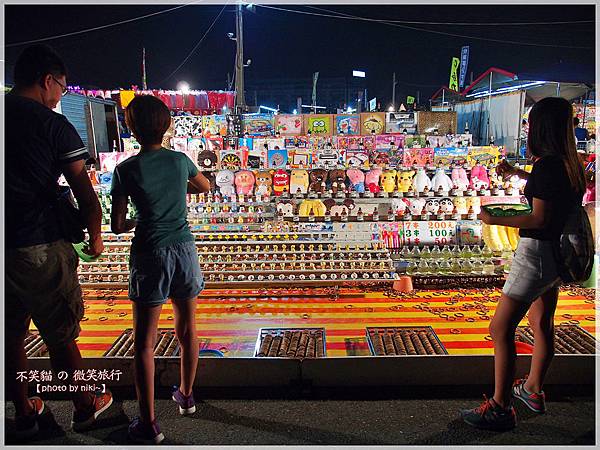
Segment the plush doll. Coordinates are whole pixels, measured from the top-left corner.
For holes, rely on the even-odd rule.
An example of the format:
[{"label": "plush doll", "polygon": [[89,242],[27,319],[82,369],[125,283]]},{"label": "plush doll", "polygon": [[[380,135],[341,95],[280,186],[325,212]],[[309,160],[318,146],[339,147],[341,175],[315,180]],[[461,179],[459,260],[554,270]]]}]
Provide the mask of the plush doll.
[{"label": "plush doll", "polygon": [[235,175],[235,183],[238,194],[251,195],[253,191],[255,181],[255,177],[253,172],[248,170],[238,171]]},{"label": "plush doll", "polygon": [[299,206],[298,212],[299,216],[303,217],[307,217],[312,214],[317,217],[321,217],[325,215],[327,209],[325,205],[322,201],[317,199],[315,200],[311,200],[307,199],[302,201]]},{"label": "plush doll", "polygon": [[426,186],[431,191],[432,185],[431,181],[427,175],[424,168],[419,168],[414,178],[413,177],[412,185],[415,191],[420,193],[424,191]]},{"label": "plush doll", "polygon": [[488,177],[487,171],[485,167],[477,163],[471,170],[471,179],[470,186],[476,190],[485,189],[489,188],[490,181]]},{"label": "plush doll", "polygon": [[467,197],[454,197],[452,201],[453,201],[454,206],[458,214],[467,214],[468,210],[467,205]]},{"label": "plush doll", "polygon": [[295,169],[291,171],[290,180],[290,192],[292,195],[299,192],[305,194],[307,193],[309,184],[309,175],[307,170],[301,169]]},{"label": "plush doll", "polygon": [[332,191],[335,195],[339,192],[346,192],[346,183],[345,185],[346,174],[345,170],[340,169],[330,170],[328,176]]},{"label": "plush doll", "polygon": [[346,199],[343,203],[336,204],[330,207],[330,213],[332,217],[336,215],[341,216],[345,214],[349,216],[354,209],[355,209],[355,205],[354,201],[350,199]]},{"label": "plush doll", "polygon": [[440,209],[440,213],[447,214],[452,214],[452,213],[454,209],[454,205],[451,199],[449,198],[444,198],[439,201]]},{"label": "plush doll", "polygon": [[234,197],[235,195],[234,180],[235,176],[233,172],[229,170],[222,170],[217,173],[216,178],[216,184],[219,188],[221,195],[229,197]]},{"label": "plush doll", "polygon": [[263,171],[256,171],[255,174],[256,182],[255,180],[256,188],[256,195],[270,196],[272,192],[272,188],[273,180],[272,176],[274,171],[269,171],[265,170]]},{"label": "plush doll", "polygon": [[309,192],[316,192],[321,193],[325,191],[326,187],[327,171],[323,169],[315,169],[310,172],[310,177]]},{"label": "plush doll", "polygon": [[273,175],[273,191],[276,196],[280,196],[284,192],[289,192],[289,175],[286,171],[282,169],[278,169]]},{"label": "plush doll", "polygon": [[467,197],[466,200],[466,207],[468,212],[472,207],[474,214],[479,214],[481,211],[481,201],[479,197]]},{"label": "plush doll", "polygon": [[440,200],[433,198],[435,199],[428,199],[425,204],[425,210],[429,213],[434,214],[438,214],[440,206],[439,201]]},{"label": "plush doll", "polygon": [[435,174],[432,179],[433,188],[436,192],[440,190],[447,192],[452,188],[453,184],[452,180],[445,172],[443,168],[437,168]]},{"label": "plush doll", "polygon": [[412,183],[413,176],[415,175],[415,171],[399,171],[397,175],[398,187],[398,191],[405,193],[409,190]]},{"label": "plush doll", "polygon": [[421,215],[426,203],[424,199],[422,198],[413,198],[415,199],[410,199],[409,202],[408,208],[412,216],[413,215]]},{"label": "plush doll", "polygon": [[277,203],[277,212],[282,214],[285,217],[293,217],[293,203],[289,202],[281,202]]},{"label": "plush doll", "polygon": [[396,186],[396,182],[397,170],[387,170],[382,173],[380,181],[381,186],[383,190],[388,193],[393,192]]},{"label": "plush doll", "polygon": [[327,209],[325,205],[321,200],[317,199],[314,199],[312,205],[312,210],[315,216],[320,217],[321,217],[325,216]]},{"label": "plush doll", "polygon": [[402,199],[394,198],[391,203],[391,207],[394,214],[404,214],[408,206],[408,202],[406,199]]},{"label": "plush doll", "polygon": [[382,173],[381,169],[376,168],[368,171],[365,176],[365,184],[367,189],[372,193],[377,193],[380,191],[379,182]]},{"label": "plush doll", "polygon": [[350,169],[345,172],[348,178],[355,191],[359,193],[365,193],[365,175],[363,171],[359,169]]},{"label": "plush doll", "polygon": [[466,172],[464,168],[453,168],[452,170],[451,179],[454,186],[458,189],[463,191],[467,189],[470,183],[467,176]]}]

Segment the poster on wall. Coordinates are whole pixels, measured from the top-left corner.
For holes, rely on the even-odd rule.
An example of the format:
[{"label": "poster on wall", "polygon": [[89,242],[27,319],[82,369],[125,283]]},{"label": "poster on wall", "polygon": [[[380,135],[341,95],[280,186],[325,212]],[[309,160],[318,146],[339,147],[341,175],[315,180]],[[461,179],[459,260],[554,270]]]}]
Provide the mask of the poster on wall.
[{"label": "poster on wall", "polygon": [[360,113],[361,130],[361,134],[366,136],[371,135],[377,135],[381,134],[385,132],[385,113],[374,112],[370,113]]},{"label": "poster on wall", "polygon": [[447,138],[446,135],[433,135],[431,136],[426,136],[426,141],[425,146],[435,148],[450,147],[447,142]]},{"label": "poster on wall", "polygon": [[375,149],[389,149],[393,146],[398,148],[402,148],[404,143],[405,135],[400,133],[395,133],[393,134],[387,134],[375,136]]},{"label": "poster on wall", "polygon": [[250,136],[271,136],[273,133],[273,117],[271,114],[261,113],[255,114],[246,114],[242,116],[243,131]]},{"label": "poster on wall", "polygon": [[434,160],[434,148],[405,148],[402,153],[403,161],[403,166],[410,167],[414,166],[419,167],[423,167],[427,165],[433,164]]},{"label": "poster on wall", "polygon": [[328,136],[332,135],[333,131],[333,116],[329,114],[315,114],[311,115],[305,115],[305,127],[306,133],[312,136]]},{"label": "poster on wall", "polygon": [[442,148],[434,148],[434,161],[435,165],[440,164],[445,166],[464,165],[467,161],[468,148],[464,147],[446,147]]},{"label": "poster on wall", "polygon": [[131,138],[122,138],[123,146],[123,150],[126,152],[138,152],[141,148],[141,146],[134,137],[129,137]]},{"label": "poster on wall", "polygon": [[212,151],[217,153],[224,149],[224,147],[223,138],[218,137],[215,137],[211,138],[203,138],[203,140],[204,148]]},{"label": "poster on wall", "polygon": [[110,152],[106,153],[102,151],[99,155],[100,161],[100,168],[101,172],[114,172],[115,167],[121,162],[138,153],[136,152]]},{"label": "poster on wall", "polygon": [[369,168],[369,151],[365,149],[347,149],[345,152],[346,167],[351,168]]},{"label": "poster on wall", "polygon": [[426,146],[426,140],[425,136],[417,135],[414,135],[410,136],[406,136],[404,142],[404,148],[430,148]]},{"label": "poster on wall", "polygon": [[187,149],[190,151],[198,151],[202,148],[204,147],[202,138],[188,138],[187,143]]},{"label": "poster on wall", "polygon": [[312,163],[312,158],[313,154],[311,149],[291,148],[293,149],[288,149],[288,157],[291,168],[310,168]]},{"label": "poster on wall", "polygon": [[226,116],[227,121],[228,125],[228,135],[237,137],[241,137],[243,134],[242,123],[242,119],[241,115],[235,114],[231,114]]},{"label": "poster on wall", "polygon": [[335,134],[340,135],[356,135],[360,134],[360,115],[357,114],[353,115],[335,115]]},{"label": "poster on wall", "polygon": [[308,148],[310,148],[314,150],[322,149],[326,147],[328,145],[333,145],[331,137],[321,136],[311,136],[309,137],[308,138]]},{"label": "poster on wall", "polygon": [[284,147],[289,148],[295,147],[302,148],[307,148],[309,145],[309,138],[306,136],[296,136],[294,137],[288,137],[284,139]]},{"label": "poster on wall", "polygon": [[268,168],[281,169],[285,169],[288,164],[288,149],[268,149]]},{"label": "poster on wall", "polygon": [[198,116],[176,116],[172,118],[173,123],[174,133],[174,137],[198,137],[202,136],[203,126],[203,118]]},{"label": "poster on wall", "polygon": [[323,150],[317,150],[313,159],[313,165],[318,168],[327,169],[334,169],[344,164],[345,150],[341,150],[334,148],[330,146],[326,146]]},{"label": "poster on wall", "polygon": [[472,134],[455,134],[453,135],[447,135],[446,137],[447,141],[446,145],[450,147],[468,147],[472,146]]},{"label": "poster on wall", "polygon": [[227,134],[227,130],[228,126],[226,116],[224,115],[209,115],[205,116],[202,116],[203,122],[203,136],[208,138],[215,137],[224,136]]},{"label": "poster on wall", "polygon": [[184,137],[174,137],[172,140],[172,148],[173,150],[183,152],[187,150],[188,140],[188,138]]},{"label": "poster on wall", "polygon": [[283,136],[297,135],[301,135],[303,131],[303,120],[302,115],[276,115],[275,118],[275,131],[280,133]]},{"label": "poster on wall", "polygon": [[401,111],[403,112],[391,112],[385,113],[385,129],[386,133],[402,133],[406,130],[406,133],[417,133],[418,115],[414,112]]}]

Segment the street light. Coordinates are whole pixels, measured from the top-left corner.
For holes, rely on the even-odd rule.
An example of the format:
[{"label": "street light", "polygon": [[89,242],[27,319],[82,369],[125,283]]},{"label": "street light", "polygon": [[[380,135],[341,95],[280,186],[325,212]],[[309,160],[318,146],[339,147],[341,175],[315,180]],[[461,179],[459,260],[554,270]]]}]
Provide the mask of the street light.
[{"label": "street light", "polygon": [[236,41],[237,40],[233,33],[230,32],[226,34],[228,38],[234,41]]},{"label": "street light", "polygon": [[190,87],[188,83],[184,81],[182,81],[178,83],[177,88],[179,90],[184,94],[185,94],[189,93],[190,89]]}]

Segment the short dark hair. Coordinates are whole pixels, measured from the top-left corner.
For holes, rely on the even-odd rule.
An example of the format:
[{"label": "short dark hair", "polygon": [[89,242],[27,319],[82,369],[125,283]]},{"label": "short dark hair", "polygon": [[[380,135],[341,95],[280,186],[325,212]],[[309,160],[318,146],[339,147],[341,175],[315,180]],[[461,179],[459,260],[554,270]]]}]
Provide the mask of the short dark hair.
[{"label": "short dark hair", "polygon": [[15,65],[14,74],[14,82],[17,87],[30,87],[37,83],[44,77],[49,74],[56,77],[67,76],[66,66],[60,56],[49,46],[42,44],[37,44],[26,48],[19,56]]},{"label": "short dark hair", "polygon": [[125,120],[127,125],[137,140],[142,145],[152,145],[162,143],[163,137],[166,132],[169,128],[171,123],[171,116],[168,108],[162,101],[155,97],[150,95],[143,95],[141,96],[136,96],[128,105],[125,110]]},{"label": "short dark hair", "polygon": [[580,122],[578,117],[575,117],[573,120],[574,126],[576,127],[578,126]]}]

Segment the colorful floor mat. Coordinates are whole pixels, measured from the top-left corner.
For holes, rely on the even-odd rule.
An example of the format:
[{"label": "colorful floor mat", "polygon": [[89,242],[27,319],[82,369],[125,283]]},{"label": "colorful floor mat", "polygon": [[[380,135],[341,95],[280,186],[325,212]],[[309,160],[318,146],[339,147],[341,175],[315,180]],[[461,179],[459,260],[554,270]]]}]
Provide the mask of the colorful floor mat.
[{"label": "colorful floor mat", "polygon": [[[197,325],[202,348],[220,350],[227,357],[253,357],[259,329],[265,327],[325,327],[327,357],[359,356],[370,355],[366,337],[366,327],[431,326],[450,355],[481,355],[494,353],[488,327],[500,295],[498,290],[419,291],[408,294],[398,294],[392,291],[366,291],[357,289],[328,288],[312,289],[225,291],[207,290],[198,298]],[[123,331],[132,327],[132,307],[125,290],[84,290],[85,314],[78,343],[84,357],[101,357]],[[591,289],[566,289],[561,292],[555,319],[557,324],[576,324],[595,336],[595,291]],[[168,303],[162,307],[159,328],[170,328],[174,326],[172,305]],[[520,325],[527,325],[526,317]]]}]

